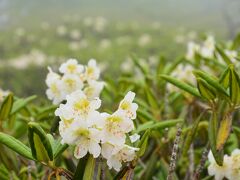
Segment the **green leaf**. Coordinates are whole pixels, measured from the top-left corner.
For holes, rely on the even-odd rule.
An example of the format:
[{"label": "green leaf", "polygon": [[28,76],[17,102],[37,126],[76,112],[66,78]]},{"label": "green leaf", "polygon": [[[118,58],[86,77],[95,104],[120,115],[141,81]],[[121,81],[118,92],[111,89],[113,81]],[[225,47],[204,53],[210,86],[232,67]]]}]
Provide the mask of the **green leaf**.
[{"label": "green leaf", "polygon": [[168,127],[174,126],[178,123],[184,122],[183,121],[183,119],[175,119],[171,120],[166,120],[159,122],[156,123],[152,122],[148,122],[143,124],[139,126],[138,127],[137,129],[132,132],[134,133],[138,133],[145,130],[150,129],[157,129],[159,130],[164,129]]},{"label": "green leaf", "polygon": [[197,129],[200,122],[205,112],[202,112],[200,115],[195,121],[189,132],[188,131],[187,135],[184,145],[182,154],[184,155],[182,156],[186,156],[186,155],[190,147],[191,143],[192,143],[197,132]]},{"label": "green leaf", "polygon": [[159,108],[158,105],[157,99],[150,88],[146,85],[145,88],[145,92],[148,102],[153,109],[158,109]]},{"label": "green leaf", "polygon": [[114,178],[114,180],[121,180],[124,175],[125,175],[129,168],[130,167],[126,166],[122,168],[117,174]]},{"label": "green leaf", "polygon": [[171,63],[167,66],[164,68],[163,73],[164,74],[170,74],[173,70],[174,72],[174,70],[178,65],[179,64],[183,61],[183,58],[182,57],[178,59]]},{"label": "green leaf", "polygon": [[147,130],[143,135],[140,141],[139,142],[137,147],[139,148],[139,149],[136,154],[138,158],[144,155],[145,152],[147,147],[149,137],[150,133],[150,130]]},{"label": "green leaf", "polygon": [[218,165],[222,166],[223,162],[223,157],[221,153],[217,152],[216,147],[217,131],[217,116],[216,112],[213,112],[212,116],[209,123],[208,132],[209,139],[210,145],[211,150],[216,161]]},{"label": "green leaf", "polygon": [[29,103],[35,99],[36,99],[37,96],[33,95],[35,96],[31,96],[25,99],[19,99],[15,102],[14,103],[12,108],[11,115],[12,115],[19,111],[23,108]]},{"label": "green leaf", "polygon": [[55,141],[55,144],[53,148],[54,159],[55,158],[56,158],[66,150],[69,146],[66,144],[61,144],[61,142],[59,139],[56,143]]},{"label": "green leaf", "polygon": [[32,156],[41,162],[44,162],[48,163],[48,162],[53,160],[53,153],[51,144],[47,136],[44,131],[40,126],[40,125],[34,122],[30,122],[28,125],[28,136],[30,145],[32,152]]},{"label": "green leaf", "polygon": [[235,49],[239,48],[240,44],[240,34],[239,32],[233,41],[231,48],[231,49]]},{"label": "green leaf", "polygon": [[203,97],[208,100],[214,100],[216,96],[216,92],[215,92],[214,88],[211,87],[207,82],[200,78],[197,78],[197,86],[199,91],[202,96]]},{"label": "green leaf", "polygon": [[145,66],[141,64],[138,58],[134,55],[132,55],[131,58],[136,66],[140,69],[143,74],[148,75],[148,67]]},{"label": "green leaf", "polygon": [[186,83],[180,81],[175,78],[172,77],[167,75],[160,75],[160,77],[171,83],[181,89],[193,95],[193,96],[200,97],[201,97],[201,96],[197,90],[197,89]]},{"label": "green leaf", "polygon": [[94,176],[94,172],[96,161],[96,159],[91,155],[89,155],[86,165],[83,177],[83,180],[92,180]]},{"label": "green leaf", "polygon": [[13,104],[13,95],[11,92],[4,100],[1,106],[0,113],[0,121],[2,121],[8,118],[12,108]]},{"label": "green leaf", "polygon": [[231,64],[232,63],[231,60],[220,47],[216,46],[216,48],[217,52],[218,52],[225,62],[227,64]]},{"label": "green leaf", "polygon": [[227,89],[229,85],[229,80],[230,72],[228,67],[226,70],[225,68],[225,70],[222,74],[220,78],[219,83],[222,84],[225,89]]},{"label": "green leaf", "polygon": [[73,180],[82,180],[84,175],[85,166],[86,166],[89,155],[88,153],[87,155],[80,159],[79,160],[76,170],[74,174]]},{"label": "green leaf", "polygon": [[34,160],[33,156],[32,156],[30,148],[25,145],[21,142],[13,137],[7,134],[0,132],[0,143],[3,144],[17,153],[21,155],[26,158],[33,160]]},{"label": "green leaf", "polygon": [[220,123],[220,126],[218,131],[216,145],[216,149],[219,151],[223,149],[224,145],[226,142],[228,138],[231,131],[232,125],[232,116],[229,114],[227,114],[227,116],[226,114]]},{"label": "green leaf", "polygon": [[233,104],[236,105],[239,101],[239,96],[240,90],[239,85],[240,87],[239,77],[235,70],[234,71],[234,66],[232,65],[229,66],[230,72],[229,83],[230,93],[230,97]]},{"label": "green leaf", "polygon": [[227,97],[229,97],[226,91],[218,81],[218,79],[202,71],[196,70],[193,71],[193,72],[197,78],[198,77],[199,77],[206,81],[207,83],[216,89],[216,91],[222,94]]}]

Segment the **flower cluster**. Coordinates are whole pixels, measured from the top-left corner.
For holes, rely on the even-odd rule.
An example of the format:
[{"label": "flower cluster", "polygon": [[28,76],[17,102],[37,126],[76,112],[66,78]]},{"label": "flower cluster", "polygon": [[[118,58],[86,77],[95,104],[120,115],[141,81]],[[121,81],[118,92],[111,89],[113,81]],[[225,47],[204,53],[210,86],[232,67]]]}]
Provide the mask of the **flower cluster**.
[{"label": "flower cluster", "polygon": [[[171,76],[177,78],[178,78],[178,80],[194,85],[196,83],[195,80],[195,79],[192,72],[194,70],[193,66],[192,66],[188,64],[185,65],[181,64],[177,66],[176,69],[172,72]],[[179,91],[179,89],[175,86],[171,84],[167,84],[167,89],[170,93],[172,92]]]},{"label": "flower cluster", "polygon": [[209,175],[214,176],[216,180],[221,180],[225,178],[229,179],[230,180],[235,180],[239,179],[240,175],[240,151],[239,149],[235,149],[231,154],[231,156],[225,155],[224,154],[223,165],[221,166],[219,166],[216,162],[211,151],[209,152],[208,159],[210,163],[210,164],[208,167],[208,171]]},{"label": "flower cluster", "polygon": [[197,44],[194,42],[189,42],[187,48],[187,50],[186,59],[191,60],[195,58],[196,53],[197,53],[203,57],[206,58],[212,58],[214,56],[215,46],[215,41],[214,37],[209,35],[206,39],[201,45]]},{"label": "flower cluster", "polygon": [[[101,113],[97,110],[101,107],[101,100],[97,97],[89,98],[83,90],[77,90],[66,97],[66,104],[60,104],[60,107],[56,110],[55,114],[60,117],[59,131],[62,138],[62,142],[71,145],[75,145],[74,155],[77,159],[84,157],[88,153],[92,154],[95,159],[101,154],[107,161],[109,168],[113,168],[117,171],[119,171],[123,163],[131,161],[135,158],[135,153],[138,149],[130,146],[126,144],[126,134],[134,129],[134,125],[133,121],[136,117],[137,104],[133,102],[135,95],[133,92],[129,91],[120,103],[118,109],[113,114]],[[138,140],[139,136],[138,135],[134,135],[129,138],[134,141]]]},{"label": "flower cluster", "polygon": [[84,66],[78,63],[76,59],[69,59],[69,60],[61,65],[59,69],[60,74],[53,72],[51,68],[49,66],[49,72],[46,79],[46,83],[48,87],[47,91],[46,92],[48,99],[52,100],[54,104],[58,104],[62,101],[66,99],[66,96],[74,92],[79,89],[83,91],[89,99],[93,99],[96,97],[98,97],[104,86],[104,82],[98,81],[100,74],[100,70],[96,64],[96,60],[92,59],[90,59],[87,66]]}]

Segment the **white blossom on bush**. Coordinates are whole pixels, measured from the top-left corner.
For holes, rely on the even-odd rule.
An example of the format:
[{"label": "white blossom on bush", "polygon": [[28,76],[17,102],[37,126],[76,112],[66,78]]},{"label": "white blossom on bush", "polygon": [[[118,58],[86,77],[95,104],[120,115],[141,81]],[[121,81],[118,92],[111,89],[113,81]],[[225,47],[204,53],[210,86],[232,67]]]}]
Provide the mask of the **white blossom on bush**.
[{"label": "white blossom on bush", "polygon": [[[134,129],[134,125],[133,121],[136,117],[136,113],[138,106],[137,104],[133,102],[135,95],[132,91],[128,92],[119,105],[119,108],[114,113],[110,114],[104,112],[100,114],[99,109],[101,105],[101,101],[98,97],[92,98],[88,98],[84,91],[78,90],[66,96],[66,103],[59,106],[55,111],[55,115],[60,117],[59,128],[60,135],[62,139],[61,143],[64,143],[75,146],[74,155],[77,159],[84,157],[87,153],[92,154],[94,158],[97,158],[101,153],[103,157],[107,159],[108,168],[113,168],[117,171],[119,171],[123,163],[131,161],[135,158],[137,149],[126,144],[126,134],[130,132]],[[129,138],[134,142],[139,139],[139,135],[135,135]]]},{"label": "white blossom on bush", "polygon": [[102,144],[102,152],[101,152],[103,157],[107,159],[107,164],[110,169],[113,168],[117,171],[120,171],[120,169],[122,165],[122,163],[127,162],[128,162],[132,161],[135,157],[136,156],[135,152],[138,151],[138,148],[135,148],[127,145],[119,146],[115,146],[109,143],[104,143],[106,144]]},{"label": "white blossom on bush", "polygon": [[230,180],[235,180],[239,179],[240,175],[240,151],[239,149],[235,149],[231,154],[231,156],[225,155],[224,154],[223,165],[221,166],[219,166],[216,162],[211,151],[210,151],[208,155],[208,159],[210,163],[208,167],[208,174],[215,177],[216,180],[221,180],[225,178],[229,179]]},{"label": "white blossom on bush", "polygon": [[48,99],[52,100],[54,104],[58,104],[62,101],[66,99],[66,96],[78,90],[83,90],[88,97],[90,99],[94,99],[95,97],[99,97],[100,94],[104,86],[104,82],[98,81],[100,76],[100,69],[97,65],[96,60],[92,59],[90,59],[87,66],[84,66],[78,63],[76,59],[69,59],[69,60],[61,65],[59,69],[60,74],[53,72],[51,68],[49,68],[49,72],[46,79],[46,83],[48,87],[47,91],[46,92]]}]

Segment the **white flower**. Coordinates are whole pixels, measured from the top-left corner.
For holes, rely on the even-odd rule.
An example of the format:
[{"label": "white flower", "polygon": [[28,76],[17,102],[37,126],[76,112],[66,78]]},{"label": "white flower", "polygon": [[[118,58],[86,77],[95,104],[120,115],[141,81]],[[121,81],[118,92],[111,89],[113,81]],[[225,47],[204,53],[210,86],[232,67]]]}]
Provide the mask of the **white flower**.
[{"label": "white flower", "polygon": [[64,63],[60,66],[59,71],[64,74],[79,74],[83,72],[84,68],[82,65],[78,64],[78,63],[76,59],[69,59],[68,61]]},{"label": "white flower", "polygon": [[229,170],[226,175],[227,178],[231,180],[236,180],[240,179],[240,151],[239,149],[235,149],[231,154],[231,159],[230,163]]},{"label": "white flower", "polygon": [[61,88],[62,90],[62,83],[60,78],[61,78],[56,72],[55,74],[49,66],[48,68],[49,72],[46,79],[46,83],[48,87],[47,92],[46,90],[47,97],[51,100],[53,100],[53,104],[57,104],[61,102],[64,99],[63,96]]},{"label": "white flower", "polygon": [[93,155],[94,158],[96,158],[100,155],[101,151],[101,148],[99,144],[101,137],[101,133],[98,129],[92,128],[84,128],[80,127],[82,128],[76,128],[75,132],[74,130],[73,132],[75,136],[77,145],[75,148],[74,155],[77,159],[79,159],[85,156],[87,153],[88,152]]},{"label": "white flower", "polygon": [[99,123],[100,125],[101,123],[101,119],[102,119],[99,112],[97,111],[96,111],[101,105],[101,100],[98,98],[92,99],[94,100],[89,100],[85,94],[80,90],[78,90],[67,96],[66,101],[67,99],[67,103],[65,104],[60,105],[60,107],[55,111],[55,115],[58,116],[60,116],[61,119],[73,119],[79,121],[86,121],[88,124],[88,126],[93,126]]},{"label": "white flower", "polygon": [[148,34],[144,34],[141,36],[140,37],[138,41],[139,46],[143,47],[144,46],[148,45],[151,41],[152,39],[150,35]]},{"label": "white flower", "polygon": [[100,70],[97,66],[96,60],[94,59],[90,59],[86,68],[85,69],[85,77],[87,81],[95,80],[99,80],[98,79],[100,75]]},{"label": "white flower", "polygon": [[122,111],[126,112],[126,117],[131,119],[135,119],[136,117],[136,112],[138,108],[138,106],[135,102],[134,104],[133,102],[135,95],[135,93],[130,91],[125,95],[125,96],[123,100],[120,102],[119,109],[124,110]]},{"label": "white flower", "polygon": [[103,143],[108,142],[112,144],[123,145],[125,142],[126,135],[124,135],[134,129],[134,125],[132,120],[128,118],[126,118],[125,112],[121,110],[118,110],[111,115],[106,113],[102,113],[103,121],[104,121],[103,126],[103,137],[102,141]]},{"label": "white flower", "polygon": [[210,165],[208,167],[208,174],[215,177],[215,180],[221,180],[225,177],[227,177],[227,175],[229,172],[229,168],[231,165],[231,159],[228,155],[224,155],[223,165],[221,166],[218,165],[215,160],[211,151],[210,151],[208,155],[208,159],[210,163]]},{"label": "white flower", "polygon": [[61,25],[62,26],[57,27],[57,34],[60,36],[64,36],[67,32],[67,28],[65,26]]},{"label": "white flower", "polygon": [[140,149],[136,148],[127,145],[119,146],[115,146],[111,144],[107,143],[104,144],[102,144],[102,156],[107,159],[107,164],[111,170],[111,168],[113,168],[117,171],[120,171],[122,164],[123,163],[129,162],[133,160],[135,158],[136,154],[135,152]]},{"label": "white flower", "polygon": [[[175,69],[171,75],[172,76],[179,79],[181,81],[192,84],[195,84],[195,79],[192,73],[193,69],[193,67],[192,66],[187,64],[188,65],[179,64],[181,65],[178,65],[176,69]],[[175,86],[171,84],[167,84],[167,90],[170,92],[179,91],[179,89]]]},{"label": "white flower", "polygon": [[72,30],[70,33],[70,37],[74,40],[79,40],[81,36],[81,32],[76,29]]},{"label": "white flower", "polygon": [[93,81],[89,81],[88,85],[83,89],[85,90],[83,90],[86,95],[89,99],[92,99],[96,97],[99,97],[100,94],[103,89],[104,85],[104,82],[102,82],[91,80]]},{"label": "white flower", "polygon": [[199,52],[200,48],[201,47],[197,44],[193,42],[189,42],[187,46],[187,50],[186,59],[191,60],[193,60],[194,59],[197,52]]},{"label": "white flower", "polygon": [[133,143],[140,139],[140,135],[136,133],[134,134],[130,136],[129,136],[131,143]]},{"label": "white flower", "polygon": [[0,102],[2,102],[6,96],[10,93],[9,91],[5,91],[0,88]]},{"label": "white flower", "polygon": [[62,81],[63,88],[62,89],[65,95],[67,95],[77,90],[81,90],[83,87],[83,83],[79,76],[74,74],[66,74],[62,77],[61,81]]},{"label": "white flower", "polygon": [[204,42],[202,47],[201,48],[201,53],[200,53],[203,57],[208,58],[212,58],[214,54],[215,46],[215,40],[213,36],[208,36],[206,40]]}]

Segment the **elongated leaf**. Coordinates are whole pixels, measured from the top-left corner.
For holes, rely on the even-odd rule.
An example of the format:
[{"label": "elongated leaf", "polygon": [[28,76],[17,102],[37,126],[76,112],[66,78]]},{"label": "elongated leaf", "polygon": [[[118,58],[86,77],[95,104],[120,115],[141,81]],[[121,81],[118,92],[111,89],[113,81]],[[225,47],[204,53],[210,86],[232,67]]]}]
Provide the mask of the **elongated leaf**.
[{"label": "elongated leaf", "polygon": [[225,68],[225,70],[222,74],[220,78],[219,83],[222,84],[225,89],[227,89],[229,85],[229,80],[230,72],[228,67],[226,70]]},{"label": "elongated leaf", "polygon": [[134,133],[138,133],[145,130],[150,129],[156,129],[160,130],[168,127],[174,126],[178,123],[182,122],[184,120],[180,119],[175,119],[171,120],[165,120],[157,123],[153,123],[152,121],[152,123],[148,122],[139,126],[137,129],[132,132]]},{"label": "elongated leaf", "polygon": [[239,77],[237,73],[235,71],[233,66],[231,66],[233,65],[229,66],[230,72],[229,82],[230,86],[229,84],[230,92],[230,97],[233,104],[236,105],[238,103],[239,99],[240,88],[239,85],[240,87]]},{"label": "elongated leaf", "polygon": [[2,121],[8,118],[9,115],[11,111],[13,104],[13,95],[11,92],[4,100],[1,106],[0,113],[0,121]]},{"label": "elongated leaf", "polygon": [[210,100],[214,100],[216,96],[216,94],[215,90],[202,79],[201,78],[197,78],[197,83],[198,89],[200,93],[205,99]]},{"label": "elongated leaf", "polygon": [[164,74],[170,74],[173,70],[174,72],[174,70],[178,65],[179,64],[183,61],[183,58],[182,57],[178,59],[171,63],[167,66],[164,68],[163,73]]},{"label": "elongated leaf", "polygon": [[53,152],[54,154],[54,158],[56,158],[66,150],[69,146],[66,144],[61,144],[60,140],[58,141],[57,141],[54,147]]},{"label": "elongated leaf", "polygon": [[158,109],[158,103],[157,99],[150,88],[146,85],[145,88],[145,92],[148,102],[153,109]]},{"label": "elongated leaf", "polygon": [[190,147],[190,146],[194,139],[196,132],[197,134],[197,129],[200,122],[205,112],[201,113],[200,115],[195,121],[189,132],[188,131],[187,135],[184,145],[183,149],[183,153],[182,153],[184,157],[186,155]]},{"label": "elongated leaf", "polygon": [[233,41],[231,48],[231,49],[235,49],[239,48],[240,44],[240,34],[239,32]]},{"label": "elongated leaf", "polygon": [[135,171],[131,168],[130,167],[121,179],[122,180],[133,180],[134,172]]},{"label": "elongated leaf", "polygon": [[19,154],[26,158],[33,160],[34,160],[33,156],[32,156],[30,148],[25,145],[21,142],[13,137],[7,134],[0,132],[0,143],[6,145],[6,146],[14,151]]},{"label": "elongated leaf", "polygon": [[37,123],[31,122],[28,125],[28,136],[30,145],[32,152],[32,156],[41,162],[45,162],[48,163],[48,162],[53,160],[53,153],[50,141],[49,140],[43,129]]},{"label": "elongated leaf", "polygon": [[223,149],[224,145],[226,142],[230,133],[232,124],[232,116],[228,114],[227,114],[220,123],[220,126],[218,132],[216,144],[216,147],[218,151]]},{"label": "elongated leaf", "polygon": [[125,175],[128,170],[128,168],[130,167],[126,166],[122,168],[117,174],[114,178],[113,180],[121,180],[124,175]]},{"label": "elongated leaf", "polygon": [[167,75],[160,75],[160,77],[171,83],[181,89],[193,95],[193,96],[200,97],[201,97],[201,96],[197,90],[197,89],[193,87],[186,83],[180,81],[175,78],[172,77]]},{"label": "elongated leaf", "polygon": [[143,74],[148,75],[148,68],[140,63],[139,59],[134,55],[132,55],[131,58],[136,66],[140,69]]},{"label": "elongated leaf", "polygon": [[89,155],[86,165],[84,173],[83,180],[92,180],[94,176],[94,172],[96,161],[96,159],[91,155]]},{"label": "elongated leaf", "polygon": [[139,143],[138,142],[138,146],[137,146],[139,149],[136,154],[138,158],[144,155],[145,152],[147,147],[149,137],[150,133],[150,130],[147,130],[143,135]]},{"label": "elongated leaf", "polygon": [[217,51],[225,62],[227,64],[231,64],[232,63],[231,60],[220,47],[216,46],[216,49]]},{"label": "elongated leaf", "polygon": [[217,116],[216,112],[213,112],[210,122],[209,121],[208,133],[210,145],[211,150],[216,161],[218,165],[222,166],[223,162],[223,155],[221,153],[217,152],[216,147],[217,131]]},{"label": "elongated leaf", "polygon": [[25,99],[19,99],[15,102],[14,103],[12,108],[11,115],[15,114],[17,112],[23,108],[29,103],[35,99],[36,99],[37,96],[33,95],[35,96],[31,96]]},{"label": "elongated leaf", "polygon": [[73,180],[82,180],[84,175],[85,168],[87,163],[88,157],[89,159],[89,154],[80,159],[79,160],[76,170],[74,174]]},{"label": "elongated leaf", "polygon": [[193,71],[194,74],[196,74],[194,75],[203,79],[210,85],[216,89],[216,91],[222,94],[227,97],[229,97],[226,91],[218,81],[218,79],[202,71],[196,70]]}]

